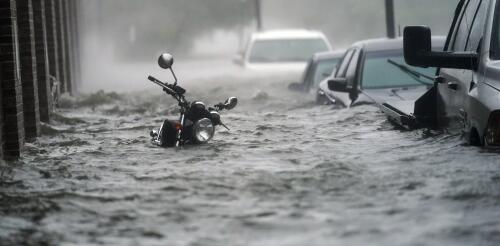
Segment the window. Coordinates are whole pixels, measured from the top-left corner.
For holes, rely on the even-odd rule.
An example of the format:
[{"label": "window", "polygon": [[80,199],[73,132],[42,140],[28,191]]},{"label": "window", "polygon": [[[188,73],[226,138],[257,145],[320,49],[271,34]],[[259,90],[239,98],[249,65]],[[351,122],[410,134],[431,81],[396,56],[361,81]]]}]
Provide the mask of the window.
[{"label": "window", "polygon": [[313,54],[320,52],[328,51],[329,49],[324,40],[320,39],[283,39],[281,40],[259,40],[255,42],[252,48],[249,59],[249,63],[265,63],[288,62],[306,62]]},{"label": "window", "polygon": [[491,43],[490,56],[491,58],[496,60],[500,60],[500,9],[500,1],[497,1],[496,6],[497,4],[495,11],[494,29],[492,31],[492,38]]},{"label": "window", "polygon": [[346,75],[347,69],[351,59],[354,52],[352,49],[347,51],[340,65],[337,70],[335,77],[340,78],[344,78]]},{"label": "window", "polygon": [[315,70],[313,88],[317,88],[320,82],[331,75],[334,68],[337,64],[339,60],[340,59],[331,59],[327,60],[324,60],[318,63]]},{"label": "window", "polygon": [[433,81],[422,78],[419,79],[412,74],[405,72],[397,66],[390,63],[392,62],[404,66],[419,73],[432,77],[434,77],[437,68],[421,68],[409,66],[405,63],[403,55],[401,51],[393,51],[391,52],[379,52],[367,54],[363,65],[362,82],[362,87],[366,89],[387,88],[395,87],[414,86],[422,85],[423,83],[432,84]]},{"label": "window", "polygon": [[313,74],[313,70],[315,69],[315,65],[313,59],[310,59],[306,67],[305,72],[301,81],[302,81],[305,87],[309,87],[310,86]]},{"label": "window", "polygon": [[349,77],[348,82],[348,86],[354,87],[354,83],[356,79],[356,74],[358,66],[359,57],[360,53],[360,50],[356,50],[351,59],[347,72],[347,76]]},{"label": "window", "polygon": [[481,1],[482,0],[469,0],[464,6],[464,10],[463,10],[454,36],[453,43],[451,47],[450,51],[464,51],[466,47],[467,42],[473,21],[476,14],[476,11]]},{"label": "window", "polygon": [[482,0],[476,13],[476,14],[469,36],[466,47],[466,51],[477,51],[479,45],[484,33],[485,27],[485,22],[487,14],[487,12],[489,4],[489,0]]}]

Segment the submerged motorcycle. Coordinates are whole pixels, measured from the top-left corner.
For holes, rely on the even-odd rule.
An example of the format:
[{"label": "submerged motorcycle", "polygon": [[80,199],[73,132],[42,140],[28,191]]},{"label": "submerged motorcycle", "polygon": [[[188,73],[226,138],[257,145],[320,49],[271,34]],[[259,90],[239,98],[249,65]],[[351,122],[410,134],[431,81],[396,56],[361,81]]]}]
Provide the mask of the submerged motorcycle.
[{"label": "submerged motorcycle", "polygon": [[188,144],[201,144],[209,142],[214,136],[216,126],[222,126],[229,130],[229,128],[222,123],[219,112],[223,110],[230,110],[237,106],[238,101],[236,97],[229,97],[226,101],[207,108],[203,102],[197,101],[190,103],[185,98],[186,90],[177,84],[177,78],[172,68],[174,61],[172,54],[165,53],[158,58],[158,63],[161,68],[170,70],[175,81],[171,84],[163,82],[151,76],[147,77],[150,81],[162,87],[164,92],[176,99],[180,108],[180,115],[179,120],[165,120],[163,124],[156,130],[152,130],[150,133],[152,143],[162,147],[177,147]]}]

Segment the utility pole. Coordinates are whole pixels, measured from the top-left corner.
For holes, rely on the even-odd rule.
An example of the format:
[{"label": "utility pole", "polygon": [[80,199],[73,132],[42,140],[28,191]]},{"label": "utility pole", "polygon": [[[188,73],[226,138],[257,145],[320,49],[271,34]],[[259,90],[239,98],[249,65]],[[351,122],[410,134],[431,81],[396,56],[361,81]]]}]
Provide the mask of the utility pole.
[{"label": "utility pole", "polygon": [[396,38],[395,21],[394,5],[394,1],[392,0],[385,0],[386,19],[387,31],[387,37],[392,39]]},{"label": "utility pole", "polygon": [[262,8],[261,0],[255,0],[255,11],[257,26],[257,31],[262,31],[263,29],[262,15],[262,11],[261,6]]}]

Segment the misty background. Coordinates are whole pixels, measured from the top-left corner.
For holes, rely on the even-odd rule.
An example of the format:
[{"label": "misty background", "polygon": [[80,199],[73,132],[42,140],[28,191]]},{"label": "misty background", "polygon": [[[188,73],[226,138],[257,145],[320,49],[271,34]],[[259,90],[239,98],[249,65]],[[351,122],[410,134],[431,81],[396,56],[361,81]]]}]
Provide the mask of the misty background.
[{"label": "misty background", "polygon": [[[152,88],[141,82],[147,75],[148,71],[156,72],[156,57],[166,51],[173,53],[176,58],[177,66],[185,61],[212,59],[229,61],[238,52],[242,50],[248,37],[255,28],[255,0],[86,0],[81,6],[82,54],[83,84],[79,86],[80,91],[87,92],[99,89],[125,91]],[[285,28],[303,28],[323,31],[329,39],[334,49],[347,48],[353,41],[386,36],[384,0],[262,0],[263,25],[265,30]],[[446,35],[450,26],[455,8],[459,0],[395,0],[396,25],[402,30],[406,25],[427,25],[431,27],[434,35]],[[190,71],[203,67],[196,63],[179,68],[181,78],[189,79]],[[202,74],[212,73],[217,74],[209,65]],[[216,66],[229,65],[221,62]]]}]

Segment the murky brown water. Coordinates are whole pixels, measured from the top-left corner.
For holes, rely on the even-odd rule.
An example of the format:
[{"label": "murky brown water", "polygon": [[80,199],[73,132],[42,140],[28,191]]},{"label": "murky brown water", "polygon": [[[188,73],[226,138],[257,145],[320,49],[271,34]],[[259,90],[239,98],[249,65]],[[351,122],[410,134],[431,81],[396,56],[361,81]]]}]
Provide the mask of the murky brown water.
[{"label": "murky brown water", "polygon": [[497,245],[500,241],[500,161],[498,151],[463,146],[459,135],[422,131],[402,132],[394,129],[377,109],[371,106],[363,106],[351,109],[334,109],[328,106],[314,106],[312,99],[283,90],[283,84],[269,84],[263,81],[252,81],[243,87],[228,77],[227,82],[191,84],[189,98],[200,98],[210,104],[222,101],[229,96],[237,96],[241,99],[238,109],[223,114],[223,119],[232,131],[219,129],[214,141],[207,145],[167,150],[150,145],[148,131],[162,122],[165,114],[174,115],[174,101],[157,92],[112,95],[99,94],[66,101],[52,124],[43,126],[45,135],[35,143],[28,144],[25,156],[19,162],[2,164],[0,184],[0,245],[44,244],[55,245]]}]

